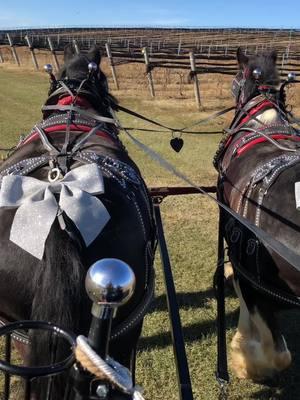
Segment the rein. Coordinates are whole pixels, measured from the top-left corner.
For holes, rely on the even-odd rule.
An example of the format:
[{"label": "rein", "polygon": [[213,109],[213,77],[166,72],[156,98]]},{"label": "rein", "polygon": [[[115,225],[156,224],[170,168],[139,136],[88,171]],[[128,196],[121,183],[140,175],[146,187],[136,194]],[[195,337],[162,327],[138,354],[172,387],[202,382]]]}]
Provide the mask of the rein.
[{"label": "rein", "polygon": [[[125,107],[118,105],[118,110],[122,111],[128,114],[136,117],[140,119],[153,124],[154,125],[164,128],[169,131],[173,132],[184,133],[194,134],[198,134],[198,132],[190,132],[186,130],[193,128],[191,127],[193,127],[207,122],[225,114],[235,109],[235,105],[216,112],[207,117],[200,120],[190,125],[188,125],[182,128],[173,128],[166,125],[160,123],[154,120],[148,118],[140,114]],[[145,129],[139,128],[130,128],[126,127],[118,126],[121,130],[137,130],[137,131],[141,130],[143,131]],[[154,129],[153,132],[157,132]]]},{"label": "rein", "polygon": [[112,124],[117,126],[116,123],[115,119],[101,116],[97,114],[72,105],[63,105],[57,104],[59,105],[47,105],[42,107],[42,111],[63,111],[75,112],[91,119],[102,122]]},{"label": "rein", "polygon": [[[248,220],[230,208],[224,203],[207,192],[201,187],[194,182],[186,175],[179,170],[155,151],[140,141],[124,128],[122,128],[126,133],[132,142],[151,158],[166,170],[174,175],[204,195],[205,195],[240,223],[245,226],[267,246],[282,257],[286,261],[298,271],[300,272],[300,256],[283,244],[270,236],[267,232],[249,222]],[[300,298],[299,300],[299,307],[300,305]]]}]

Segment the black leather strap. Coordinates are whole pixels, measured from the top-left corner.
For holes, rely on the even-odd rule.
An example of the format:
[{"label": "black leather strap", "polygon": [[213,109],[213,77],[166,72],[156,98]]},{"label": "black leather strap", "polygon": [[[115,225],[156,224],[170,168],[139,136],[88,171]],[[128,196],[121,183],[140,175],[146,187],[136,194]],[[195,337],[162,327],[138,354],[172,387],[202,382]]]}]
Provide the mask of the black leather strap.
[{"label": "black leather strap", "polygon": [[224,225],[223,218],[224,212],[220,207],[219,222],[218,249],[218,255],[217,266],[214,278],[214,284],[217,301],[217,363],[216,378],[221,387],[222,398],[225,399],[225,387],[229,382],[228,366],[227,359],[226,336],[225,302],[224,281],[224,233]]}]

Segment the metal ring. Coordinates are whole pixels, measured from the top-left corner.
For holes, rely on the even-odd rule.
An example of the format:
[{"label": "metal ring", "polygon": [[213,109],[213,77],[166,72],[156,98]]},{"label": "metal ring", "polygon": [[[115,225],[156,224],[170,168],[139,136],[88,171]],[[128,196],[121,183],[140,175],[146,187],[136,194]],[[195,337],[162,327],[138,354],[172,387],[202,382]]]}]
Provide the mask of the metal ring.
[{"label": "metal ring", "polygon": [[[29,367],[14,365],[0,359],[0,370],[10,374],[19,376],[31,379],[37,377],[56,375],[65,371],[73,365],[75,361],[73,350],[70,355],[63,360],[53,364],[45,366],[33,367]],[[0,328],[0,337],[6,335],[11,335],[15,330],[22,329],[20,330],[29,329],[37,329],[49,331],[54,333],[68,342],[72,350],[76,347],[76,340],[75,335],[68,331],[62,329],[54,324],[42,321],[20,321],[5,325],[4,327]]]},{"label": "metal ring", "polygon": [[183,132],[179,130],[172,130],[172,138],[181,138],[182,136],[182,134]]},{"label": "metal ring", "polygon": [[62,177],[62,175],[60,169],[57,167],[56,167],[52,169],[48,172],[48,181],[52,183],[53,182],[60,180]]}]

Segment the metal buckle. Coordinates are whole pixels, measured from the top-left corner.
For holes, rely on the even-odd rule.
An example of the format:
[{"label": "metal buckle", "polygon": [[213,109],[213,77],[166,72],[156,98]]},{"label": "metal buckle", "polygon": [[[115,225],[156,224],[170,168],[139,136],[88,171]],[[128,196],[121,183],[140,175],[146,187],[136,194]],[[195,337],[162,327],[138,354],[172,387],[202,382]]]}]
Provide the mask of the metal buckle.
[{"label": "metal buckle", "polygon": [[254,239],[249,239],[247,243],[246,253],[248,256],[252,256],[255,253],[257,245],[257,241]]},{"label": "metal buckle", "polygon": [[241,230],[239,228],[235,227],[234,227],[231,233],[230,240],[231,243],[237,243],[239,240],[241,236]]}]

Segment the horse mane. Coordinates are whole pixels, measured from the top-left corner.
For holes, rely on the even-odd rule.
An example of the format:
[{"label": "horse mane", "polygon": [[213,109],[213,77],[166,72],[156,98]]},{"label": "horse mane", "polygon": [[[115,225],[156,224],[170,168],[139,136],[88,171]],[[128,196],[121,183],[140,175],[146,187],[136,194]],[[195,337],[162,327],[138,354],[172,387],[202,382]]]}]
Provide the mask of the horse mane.
[{"label": "horse mane", "polygon": [[[80,83],[88,77],[88,64],[92,62],[96,63],[98,68],[97,72],[92,79],[86,80],[82,87],[83,96],[90,100],[92,106],[99,112],[105,115],[110,114],[109,107],[116,111],[118,102],[116,98],[109,92],[106,76],[100,67],[101,59],[100,49],[94,46],[86,53],[82,53],[76,54],[70,45],[65,47],[64,56],[64,64],[59,70],[57,82],[52,82],[49,92],[49,99],[59,86],[59,81],[69,82],[73,83],[73,87],[75,81],[77,90],[80,84]],[[51,102],[59,100],[51,98]],[[48,100],[46,103],[51,104]]]}]

